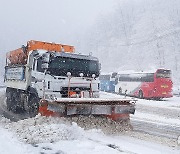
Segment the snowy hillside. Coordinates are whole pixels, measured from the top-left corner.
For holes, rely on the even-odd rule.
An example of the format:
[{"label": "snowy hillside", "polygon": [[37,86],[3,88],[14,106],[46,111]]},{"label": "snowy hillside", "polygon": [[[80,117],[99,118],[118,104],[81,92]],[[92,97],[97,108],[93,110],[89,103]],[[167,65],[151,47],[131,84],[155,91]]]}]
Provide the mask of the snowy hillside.
[{"label": "snowy hillside", "polygon": [[99,57],[102,64],[102,71],[121,71],[129,69],[138,71],[164,67],[172,70],[174,82],[176,84],[180,84],[180,58],[180,21],[179,17],[180,13],[180,0],[175,0],[171,1],[167,0],[125,0],[119,2],[115,7],[114,13],[100,16],[95,25],[90,30],[88,38],[83,45],[82,48],[85,51],[91,52],[95,55]]}]

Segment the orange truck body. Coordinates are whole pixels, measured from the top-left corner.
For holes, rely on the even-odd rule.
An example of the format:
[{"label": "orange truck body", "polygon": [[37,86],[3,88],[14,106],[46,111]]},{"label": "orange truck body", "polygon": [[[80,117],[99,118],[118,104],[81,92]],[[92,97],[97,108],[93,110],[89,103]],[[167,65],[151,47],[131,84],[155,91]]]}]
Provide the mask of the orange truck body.
[{"label": "orange truck body", "polygon": [[37,41],[32,40],[27,42],[27,46],[23,48],[21,48],[11,51],[6,54],[7,63],[10,63],[12,65],[18,64],[21,65],[25,65],[27,62],[29,52],[34,50],[38,50],[38,49],[50,51],[55,52],[68,52],[73,53],[75,49],[74,50],[74,46],[58,44],[46,42],[38,41]]}]

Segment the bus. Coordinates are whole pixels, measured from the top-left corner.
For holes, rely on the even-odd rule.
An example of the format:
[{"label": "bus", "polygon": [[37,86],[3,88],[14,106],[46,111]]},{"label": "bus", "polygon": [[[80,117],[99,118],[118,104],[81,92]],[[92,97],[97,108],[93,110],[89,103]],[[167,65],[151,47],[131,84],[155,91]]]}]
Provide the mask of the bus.
[{"label": "bus", "polygon": [[102,91],[114,93],[115,91],[115,78],[117,75],[117,73],[111,73],[109,74],[102,74],[99,76],[100,84],[100,90]]},{"label": "bus", "polygon": [[152,72],[146,72],[119,74],[116,76],[115,83],[116,83],[115,88],[115,93],[129,95],[127,96],[132,96],[140,98],[153,99],[159,100],[163,98],[169,98],[173,96],[172,91],[173,81],[172,83],[171,76],[171,70],[165,69],[157,69],[156,71]]}]

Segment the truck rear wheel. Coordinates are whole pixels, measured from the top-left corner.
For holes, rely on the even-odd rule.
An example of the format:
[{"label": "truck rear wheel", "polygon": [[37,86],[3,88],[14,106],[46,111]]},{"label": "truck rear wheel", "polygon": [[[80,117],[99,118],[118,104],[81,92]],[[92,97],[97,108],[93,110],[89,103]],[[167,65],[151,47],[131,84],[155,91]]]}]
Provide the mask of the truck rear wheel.
[{"label": "truck rear wheel", "polygon": [[6,91],[6,98],[7,96],[6,102],[7,108],[8,110],[13,112],[17,112],[19,108],[18,104],[20,100],[19,99],[19,94],[17,90],[12,88],[7,88]]},{"label": "truck rear wheel", "polygon": [[34,117],[38,114],[39,108],[39,98],[34,94],[30,94],[28,101],[28,111],[29,117]]},{"label": "truck rear wheel", "polygon": [[11,98],[12,94],[11,89],[10,88],[6,88],[6,102],[7,110],[11,111],[13,107],[12,104],[13,106],[12,101],[12,96]]}]

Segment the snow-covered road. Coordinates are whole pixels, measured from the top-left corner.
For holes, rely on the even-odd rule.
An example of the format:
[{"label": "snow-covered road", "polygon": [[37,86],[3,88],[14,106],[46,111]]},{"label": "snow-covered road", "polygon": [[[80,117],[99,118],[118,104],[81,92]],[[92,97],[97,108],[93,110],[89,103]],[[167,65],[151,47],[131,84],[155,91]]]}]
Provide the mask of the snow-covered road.
[{"label": "snow-covered road", "polygon": [[[102,153],[106,154],[113,153],[111,154],[120,153],[131,154],[152,153],[157,154],[161,153],[170,154],[168,153],[179,154],[180,152],[180,144],[178,147],[178,139],[159,136],[156,136],[142,132],[133,131],[129,131],[121,133],[111,134],[105,134],[100,130],[96,129],[86,130],[82,128],[75,123],[63,118],[46,118],[39,115],[34,118],[31,118],[14,122],[2,117],[0,119],[0,153],[7,154],[13,153],[24,154],[63,154],[68,153],[66,154]],[[158,124],[170,126],[173,128],[180,126],[180,98],[174,97],[175,98],[168,99],[164,101],[138,100],[136,104],[136,114],[131,116],[132,124],[137,120],[144,122],[150,122],[157,126]],[[117,95],[105,93],[101,93],[101,97],[106,98],[125,97]],[[3,89],[1,92],[1,98],[5,97]],[[148,129],[148,123],[145,128]],[[1,104],[5,103],[1,100]]]}]

